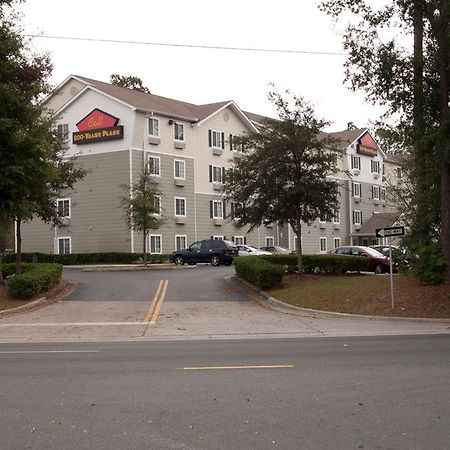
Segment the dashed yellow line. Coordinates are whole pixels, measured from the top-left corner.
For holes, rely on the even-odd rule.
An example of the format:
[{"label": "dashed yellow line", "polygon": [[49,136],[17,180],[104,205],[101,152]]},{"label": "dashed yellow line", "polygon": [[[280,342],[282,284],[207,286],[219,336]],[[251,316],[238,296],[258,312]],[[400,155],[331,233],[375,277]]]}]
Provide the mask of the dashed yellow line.
[{"label": "dashed yellow line", "polygon": [[160,280],[157,290],[154,297],[151,302],[150,307],[145,318],[145,322],[150,323],[155,323],[159,315],[160,309],[166,293],[168,284],[168,280]]},{"label": "dashed yellow line", "polygon": [[231,366],[209,366],[189,367],[185,367],[181,370],[191,371],[198,370],[227,370],[250,369],[276,369],[291,368],[295,368],[295,365],[291,364],[285,365],[253,365]]}]

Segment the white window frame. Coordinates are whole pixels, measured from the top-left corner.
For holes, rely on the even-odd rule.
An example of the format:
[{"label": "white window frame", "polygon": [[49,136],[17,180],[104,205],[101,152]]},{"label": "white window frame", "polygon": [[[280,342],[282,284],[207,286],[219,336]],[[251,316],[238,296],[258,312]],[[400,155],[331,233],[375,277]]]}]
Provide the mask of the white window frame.
[{"label": "white window frame", "polygon": [[212,182],[215,183],[223,183],[223,167],[219,166],[216,166],[212,165]]},{"label": "white window frame", "polygon": [[[361,198],[361,183],[357,182],[352,182],[352,197],[357,198]],[[355,192],[358,191],[358,193]]]},{"label": "white window frame", "polygon": [[232,147],[232,151],[240,153],[244,153],[244,147],[242,143],[240,141],[239,143],[240,137],[239,135],[232,135],[232,141],[231,145]]},{"label": "white window frame", "polygon": [[60,139],[62,143],[67,143],[69,140],[69,128],[68,123],[64,123],[62,124],[58,124],[57,127],[57,135],[59,139]]},{"label": "white window frame", "polygon": [[[60,198],[56,200],[56,206],[59,218],[71,218],[71,198]],[[65,204],[63,203],[68,202],[68,215],[61,215],[59,214],[60,208],[59,206],[61,202],[62,203]],[[62,210],[64,213],[64,206],[63,204]]]},{"label": "white window frame", "polygon": [[[72,254],[72,249],[71,236],[59,236],[57,239],[57,254]],[[64,241],[67,240],[69,245],[69,252],[62,251],[64,252],[61,253],[60,250],[60,242]]]},{"label": "white window frame", "polygon": [[333,213],[333,223],[336,224],[340,224],[340,211],[339,209],[335,209]]},{"label": "white window frame", "polygon": [[[320,237],[319,240],[319,247],[320,253],[326,253],[327,251],[327,238],[325,237]],[[324,246],[323,244],[324,242]]]},{"label": "white window frame", "polygon": [[[148,248],[150,253],[153,254],[162,254],[162,235],[160,234],[150,234],[148,240],[149,238],[149,244]],[[159,252],[158,249],[158,245],[159,247]]]},{"label": "white window frame", "polygon": [[265,245],[266,247],[270,247],[275,245],[275,240],[273,236],[266,236],[265,239]]},{"label": "white window frame", "polygon": [[183,141],[185,140],[184,131],[184,124],[179,122],[174,122],[174,129],[173,127],[174,133],[174,140],[179,141]]},{"label": "white window frame", "polygon": [[[180,217],[186,217],[187,215],[187,204],[186,197],[174,197],[174,212],[175,216]],[[184,214],[182,213],[177,212],[177,206],[181,206],[179,205],[183,204]]]},{"label": "white window frame", "polygon": [[341,238],[339,237],[334,237],[334,241],[333,239],[334,244],[334,248],[340,247],[341,245]]},{"label": "white window frame", "polygon": [[[148,168],[150,175],[160,177],[161,175],[161,159],[159,156],[149,155],[148,158]],[[157,167],[158,171],[154,170],[156,167],[155,163],[154,165],[153,163],[153,170],[152,172],[152,167],[151,160],[156,161],[157,161]]]},{"label": "white window frame", "polygon": [[159,119],[158,119],[154,117],[149,117],[148,120],[148,134],[149,136],[158,137],[160,136],[159,125]]},{"label": "white window frame", "polygon": [[[353,224],[356,225],[362,225],[362,211],[360,210],[354,210],[353,213]],[[359,217],[359,219],[356,218]]]},{"label": "white window frame", "polygon": [[[213,200],[212,202],[213,207],[212,209],[213,215],[213,219],[222,219],[224,218],[223,209],[223,201],[217,200]],[[220,207],[220,212],[219,209],[219,205]],[[220,215],[218,214],[215,213],[220,213]]]},{"label": "white window frame", "polygon": [[[184,160],[175,159],[174,162],[174,178],[177,179],[181,179],[185,180],[186,174],[186,164]],[[182,174],[177,176],[177,163],[179,167],[182,167]],[[180,169],[179,172],[181,172]]]},{"label": "white window frame", "polygon": [[245,237],[243,236],[234,236],[234,241],[235,245],[245,245]]},{"label": "white window frame", "polygon": [[361,157],[356,155],[351,155],[351,169],[354,169],[361,170]]},{"label": "white window frame", "polygon": [[371,173],[378,174],[380,174],[380,161],[376,160],[371,160]]},{"label": "white window frame", "polygon": [[222,132],[215,130],[211,130],[211,147],[213,148],[217,148],[221,149],[223,148],[222,133]]},{"label": "white window frame", "polygon": [[[175,251],[179,251],[179,250],[187,248],[187,236],[185,235],[175,235]],[[184,240],[184,246],[180,247],[178,244],[179,244],[179,239]]]},{"label": "white window frame", "polygon": [[224,236],[222,235],[214,235],[213,238],[213,240],[224,240]]},{"label": "white window frame", "polygon": [[381,198],[381,187],[377,185],[373,185],[372,188],[372,198],[375,200],[380,200]]},{"label": "white window frame", "polygon": [[154,195],[154,206],[157,207],[158,211],[154,214],[161,215],[162,205],[162,196],[160,195]]}]

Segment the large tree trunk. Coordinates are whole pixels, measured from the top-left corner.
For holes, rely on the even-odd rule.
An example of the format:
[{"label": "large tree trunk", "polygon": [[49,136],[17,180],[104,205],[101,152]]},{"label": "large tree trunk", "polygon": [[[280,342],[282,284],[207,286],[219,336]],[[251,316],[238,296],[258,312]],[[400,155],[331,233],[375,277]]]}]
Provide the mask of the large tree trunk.
[{"label": "large tree trunk", "polygon": [[20,218],[17,218],[16,223],[16,238],[17,242],[16,255],[16,274],[21,274],[22,272],[22,249],[21,226],[21,222]]},{"label": "large tree trunk", "polygon": [[[422,196],[425,191],[424,184],[424,147],[423,142],[424,120],[424,91],[423,87],[424,79],[424,61],[423,50],[424,28],[424,0],[414,0],[413,24],[414,30],[414,48],[413,69],[414,73],[413,96],[414,100],[413,105],[413,128],[414,154],[414,179],[416,184],[417,212],[417,216],[416,225],[422,224],[426,227],[427,221],[420,219],[427,215],[427,199]],[[417,233],[420,247],[426,246],[429,243],[427,239],[429,235],[428,229],[418,229]]]},{"label": "large tree trunk", "polygon": [[297,244],[296,248],[297,254],[298,274],[300,275],[303,274],[303,268],[302,247],[302,231],[301,220],[297,218],[295,225],[295,230],[294,230],[297,236]]},{"label": "large tree trunk", "polygon": [[440,189],[441,202],[440,206],[441,218],[441,226],[440,235],[442,252],[445,259],[446,265],[443,275],[443,281],[450,284],[450,173],[447,137],[446,132],[449,116],[449,109],[448,105],[449,99],[449,57],[448,53],[449,25],[449,11],[448,0],[440,0],[439,4],[440,18],[439,43],[440,86],[440,132],[442,151],[440,169]]}]

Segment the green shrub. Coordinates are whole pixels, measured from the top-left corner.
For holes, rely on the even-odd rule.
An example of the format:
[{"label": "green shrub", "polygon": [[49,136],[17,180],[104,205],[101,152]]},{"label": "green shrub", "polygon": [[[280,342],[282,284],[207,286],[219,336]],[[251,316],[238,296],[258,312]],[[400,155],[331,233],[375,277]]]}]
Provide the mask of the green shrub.
[{"label": "green shrub", "polygon": [[[64,254],[60,255],[56,254],[32,253],[22,253],[22,261],[30,263],[56,263],[66,265],[102,264],[131,264],[143,258],[142,253],[105,252],[103,253],[92,253]],[[169,262],[171,255],[169,254],[148,254],[148,263],[160,263]],[[4,263],[14,262],[15,258],[15,254],[9,254],[4,256]]]},{"label": "green shrub", "polygon": [[[6,278],[15,274],[16,263],[4,263],[2,266],[3,274],[4,278]],[[24,273],[30,270],[36,265],[28,263],[23,263],[21,264],[22,272]]]},{"label": "green shrub", "polygon": [[[328,255],[303,255],[303,267],[304,273],[336,273],[369,271],[367,258],[352,256]],[[297,259],[297,255],[288,255],[269,255],[260,257],[272,263],[283,266],[286,271],[296,272],[298,270]]]},{"label": "green shrub", "polygon": [[63,266],[60,264],[47,264],[35,264],[23,265],[24,272],[19,275],[12,275],[7,281],[8,294],[11,296],[21,298],[29,298],[43,291],[48,289],[61,280]]},{"label": "green shrub", "polygon": [[284,273],[284,269],[281,265],[277,265],[270,262],[257,256],[246,256],[242,257],[238,257],[234,259],[235,269],[238,276],[262,288],[266,288],[281,283]]},{"label": "green shrub", "polygon": [[438,243],[434,243],[419,250],[416,258],[413,263],[413,271],[424,283],[431,284],[438,284],[443,282],[443,271],[445,267],[445,260],[442,254]]}]

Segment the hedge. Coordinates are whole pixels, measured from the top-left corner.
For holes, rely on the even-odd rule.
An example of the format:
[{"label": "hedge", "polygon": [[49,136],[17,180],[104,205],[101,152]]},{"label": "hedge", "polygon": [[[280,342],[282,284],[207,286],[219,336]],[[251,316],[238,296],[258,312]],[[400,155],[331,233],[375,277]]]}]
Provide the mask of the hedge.
[{"label": "hedge", "polygon": [[284,269],[281,265],[277,265],[267,261],[257,256],[242,256],[234,259],[235,270],[238,276],[248,281],[257,285],[262,288],[266,288],[281,283],[284,273]]},{"label": "hedge", "polygon": [[[304,273],[335,273],[356,272],[369,271],[368,258],[353,256],[327,255],[303,255],[303,267]],[[297,263],[297,255],[270,255],[260,257],[270,262],[284,267],[288,271],[294,272],[298,270]]]},{"label": "hedge", "polygon": [[[59,254],[31,253],[22,253],[22,261],[30,263],[56,263],[66,265],[100,264],[131,264],[143,258],[143,253],[138,253],[104,252],[106,253],[89,253],[67,254],[57,255]],[[169,262],[171,255],[169,254],[148,254],[147,257],[149,263],[160,263]],[[3,261],[6,263],[11,263],[15,261],[15,254],[7,254],[3,256]]]},{"label": "hedge", "polygon": [[[23,273],[18,275],[11,275],[7,280],[8,295],[24,299],[29,298],[41,292],[50,288],[61,280],[63,266],[60,264],[44,264],[22,264]],[[8,264],[3,266],[4,273],[9,273],[10,269]]]}]

